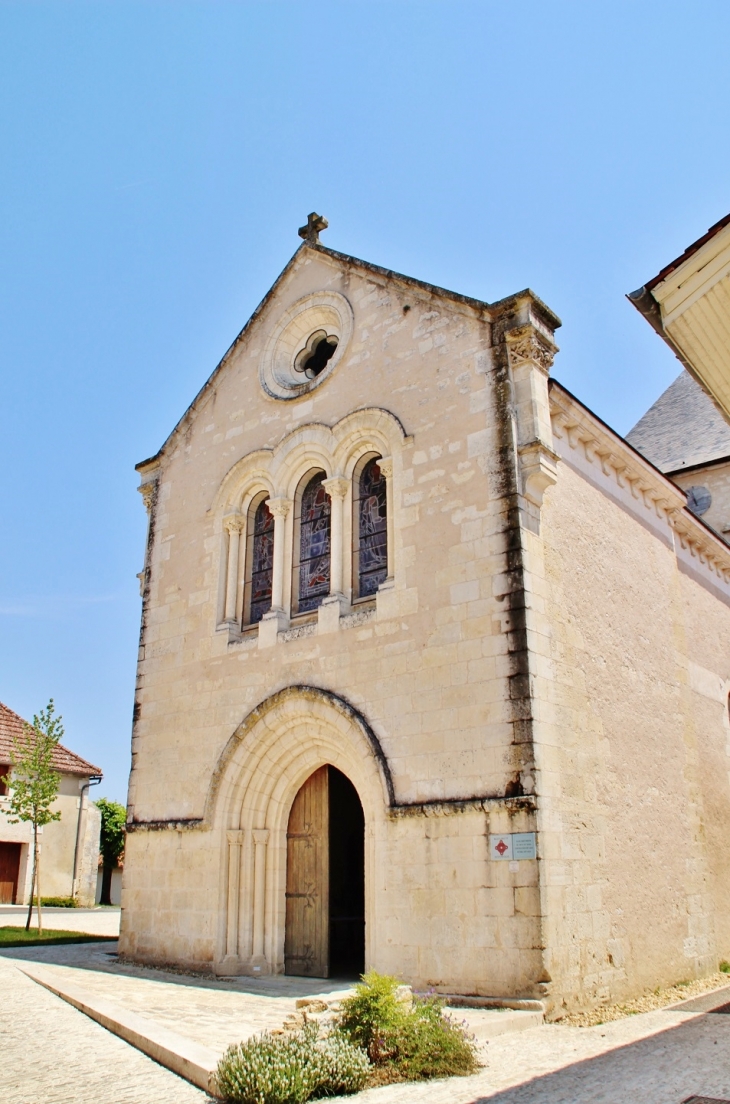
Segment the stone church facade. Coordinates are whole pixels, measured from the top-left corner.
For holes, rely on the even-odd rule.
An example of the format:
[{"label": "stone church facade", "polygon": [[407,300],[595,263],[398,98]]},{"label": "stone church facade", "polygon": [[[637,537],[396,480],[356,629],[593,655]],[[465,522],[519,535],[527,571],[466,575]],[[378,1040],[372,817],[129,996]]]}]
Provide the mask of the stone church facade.
[{"label": "stone church facade", "polygon": [[687,507],[685,492],[550,377],[558,318],[529,290],[489,305],[332,251],[317,240],[323,222],[310,217],[303,243],[157,455],[137,467],[149,516],[124,876],[121,952],[143,962],[172,962],[225,974],[347,974],[369,966],[445,992],[542,999],[553,1014],[709,972],[730,955],[729,815],[730,809],[730,548]]}]

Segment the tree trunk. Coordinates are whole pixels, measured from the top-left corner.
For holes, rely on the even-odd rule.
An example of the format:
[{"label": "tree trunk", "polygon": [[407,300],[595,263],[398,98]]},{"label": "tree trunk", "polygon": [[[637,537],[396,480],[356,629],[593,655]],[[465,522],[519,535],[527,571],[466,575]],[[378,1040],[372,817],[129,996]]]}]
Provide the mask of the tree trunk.
[{"label": "tree trunk", "polygon": [[40,878],[40,851],[38,849],[36,859],[36,882],[37,904],[38,926],[39,936],[42,936],[42,922],[41,901]]},{"label": "tree trunk", "polygon": [[31,884],[28,913],[25,928],[27,932],[30,928],[32,918],[33,902],[36,884],[37,862],[37,829],[34,824],[33,851],[33,860]]},{"label": "tree trunk", "polygon": [[111,905],[111,894],[112,876],[115,866],[105,863],[103,865],[101,894],[99,903],[102,905]]}]

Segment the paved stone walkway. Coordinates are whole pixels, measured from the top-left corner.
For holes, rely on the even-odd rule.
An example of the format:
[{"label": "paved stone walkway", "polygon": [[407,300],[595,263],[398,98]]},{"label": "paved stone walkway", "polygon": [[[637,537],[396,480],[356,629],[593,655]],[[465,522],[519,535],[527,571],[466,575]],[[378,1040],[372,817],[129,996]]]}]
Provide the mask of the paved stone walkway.
[{"label": "paved stone walkway", "polygon": [[[26,1095],[3,1095],[11,1104],[92,1104],[204,1101],[206,1095],[177,1079],[26,978],[13,971],[12,959],[40,962],[87,991],[102,996],[219,1051],[230,1042],[283,1020],[299,995],[332,992],[332,983],[283,978],[228,981],[182,976],[118,964],[110,956],[113,944],[8,950],[0,959],[0,984],[5,995],[12,989],[12,1000],[3,1002],[1,1025],[10,1028],[8,1061],[15,1077],[28,1059],[28,1038],[37,1040],[38,1058],[20,1086]],[[549,1025],[495,1038],[483,1047],[487,1066],[476,1076],[422,1084],[388,1086],[359,1095],[357,1104],[520,1104],[678,1104],[691,1094],[730,1099],[730,1016],[707,1011],[730,999],[730,988],[671,1010],[660,1010],[588,1029]],[[466,1009],[462,1014],[474,1023],[475,1012]]]},{"label": "paved stone walkway", "polygon": [[[47,929],[73,931],[93,935],[118,936],[121,912],[119,908],[78,909],[58,908],[42,908],[43,926]],[[2,905],[0,909],[0,926],[24,926],[27,915],[27,906]],[[37,914],[34,909],[31,927],[37,929]]]},{"label": "paved stone walkway", "polygon": [[[115,959],[116,944],[73,944],[65,946],[9,949],[4,953],[19,960],[42,963],[61,986],[65,982],[81,988],[91,997],[110,1000],[139,1015],[211,1049],[222,1055],[227,1046],[268,1028],[280,1027],[287,1017],[296,1011],[296,998],[312,996],[339,999],[349,991],[349,985],[314,979],[288,977],[219,979],[187,976],[119,963]],[[469,1028],[480,1040],[502,1029],[504,1022],[513,1030],[522,1016],[531,1027],[535,1015],[509,1010],[459,1009],[457,1017],[468,1020]]]},{"label": "paved stone walkway", "polygon": [[207,1095],[160,1066],[21,974],[10,959],[0,956],[0,1034],[2,1058],[2,1085],[0,1096],[4,1104],[203,1104],[210,1099]]}]

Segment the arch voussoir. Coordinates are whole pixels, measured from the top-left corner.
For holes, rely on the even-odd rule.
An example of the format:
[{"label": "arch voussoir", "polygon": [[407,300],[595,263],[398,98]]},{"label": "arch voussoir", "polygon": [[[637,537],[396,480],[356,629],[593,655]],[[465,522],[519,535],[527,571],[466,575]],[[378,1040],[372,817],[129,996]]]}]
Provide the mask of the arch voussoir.
[{"label": "arch voussoir", "polygon": [[[358,792],[370,833],[385,822],[388,807],[393,804],[393,787],[389,768],[375,733],[352,705],[331,692],[311,686],[292,686],[278,692],[252,709],[233,734],[221,756],[208,793],[205,817],[208,827],[218,830],[229,859],[221,863],[225,884],[221,886],[221,903],[227,914],[221,926],[221,952],[219,959],[220,972],[243,973],[278,972],[283,966],[286,865],[286,828],[294,797],[307,778],[321,766],[332,765],[346,775]],[[239,877],[243,869],[249,873],[248,879]],[[243,884],[243,892],[229,888]]]}]

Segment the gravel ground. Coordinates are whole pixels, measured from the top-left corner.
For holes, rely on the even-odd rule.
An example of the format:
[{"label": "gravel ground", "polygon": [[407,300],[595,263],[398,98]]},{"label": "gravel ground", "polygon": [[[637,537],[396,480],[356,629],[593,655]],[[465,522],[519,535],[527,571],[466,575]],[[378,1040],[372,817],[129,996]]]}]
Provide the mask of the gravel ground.
[{"label": "gravel ground", "polygon": [[723,986],[730,986],[730,976],[725,973],[718,973],[690,982],[685,982],[669,987],[647,992],[643,996],[624,1003],[605,1006],[584,1012],[578,1012],[566,1015],[556,1022],[564,1026],[591,1027],[621,1019],[625,1017],[656,1010],[699,996],[711,990],[715,990]]}]

